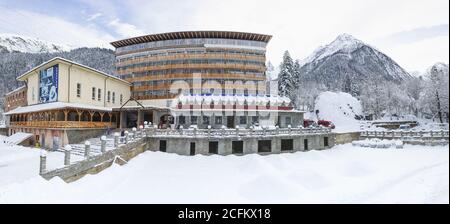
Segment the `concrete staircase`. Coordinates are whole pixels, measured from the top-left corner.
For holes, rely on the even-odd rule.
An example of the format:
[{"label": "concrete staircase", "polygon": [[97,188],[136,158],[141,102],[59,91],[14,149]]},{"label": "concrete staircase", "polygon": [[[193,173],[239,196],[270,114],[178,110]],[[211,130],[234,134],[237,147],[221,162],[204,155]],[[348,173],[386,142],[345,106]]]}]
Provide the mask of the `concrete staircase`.
[{"label": "concrete staircase", "polygon": [[[90,142],[90,155],[92,155],[92,156],[101,154],[101,142],[100,137],[96,137],[98,138],[93,138],[86,140]],[[71,154],[82,156],[84,156],[85,148],[84,141],[83,143],[75,144],[71,144],[72,149]],[[106,145],[106,149],[107,151],[115,149],[114,148],[114,137],[115,136],[111,135],[107,137]],[[61,148],[56,151],[63,152],[64,152],[64,148]]]}]

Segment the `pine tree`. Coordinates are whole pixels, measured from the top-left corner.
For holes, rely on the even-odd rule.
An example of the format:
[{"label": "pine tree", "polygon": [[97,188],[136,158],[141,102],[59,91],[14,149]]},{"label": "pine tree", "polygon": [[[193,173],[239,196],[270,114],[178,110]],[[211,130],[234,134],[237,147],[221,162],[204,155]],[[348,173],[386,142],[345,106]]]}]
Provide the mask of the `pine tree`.
[{"label": "pine tree", "polygon": [[291,93],[294,87],[293,84],[293,74],[294,64],[292,59],[288,51],[285,51],[283,58],[283,61],[280,66],[280,72],[278,78],[278,91],[280,96],[291,96]]}]

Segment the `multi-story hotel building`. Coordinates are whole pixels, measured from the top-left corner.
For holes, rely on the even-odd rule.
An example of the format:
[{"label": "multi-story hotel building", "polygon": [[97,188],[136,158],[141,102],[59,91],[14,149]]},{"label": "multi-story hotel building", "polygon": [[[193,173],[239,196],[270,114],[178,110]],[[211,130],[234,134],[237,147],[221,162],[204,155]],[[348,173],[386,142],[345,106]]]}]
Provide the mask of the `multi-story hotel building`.
[{"label": "multi-story hotel building", "polygon": [[[140,103],[131,102],[122,108],[122,116],[123,126],[134,126],[141,123],[145,120],[160,123],[164,113],[170,113],[172,103],[181,95],[247,96],[253,97],[266,95],[266,47],[271,38],[270,35],[237,32],[219,31],[192,31],[190,32],[178,32],[155,34],[115,41],[111,43],[116,49],[116,70],[118,76],[132,84],[132,98]],[[162,109],[156,116],[155,109]]]},{"label": "multi-story hotel building", "polygon": [[[257,95],[265,93],[265,76],[266,46],[272,36],[258,34],[234,32],[210,31],[196,31],[192,32],[179,32],[156,34],[122,40],[111,43],[116,49],[116,67],[119,77],[132,83],[132,95],[136,100],[170,99],[177,96],[179,92],[171,92],[170,87],[182,81],[188,84],[188,88],[182,91],[186,94],[234,94]],[[195,86],[193,79],[196,74],[201,77],[202,85]]]}]

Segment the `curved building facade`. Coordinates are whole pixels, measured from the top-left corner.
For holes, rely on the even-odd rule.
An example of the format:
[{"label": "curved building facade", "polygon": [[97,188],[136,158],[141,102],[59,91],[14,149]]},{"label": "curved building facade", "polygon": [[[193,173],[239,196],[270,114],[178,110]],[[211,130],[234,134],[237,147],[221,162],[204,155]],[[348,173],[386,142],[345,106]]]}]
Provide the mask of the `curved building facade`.
[{"label": "curved building facade", "polygon": [[211,31],[195,31],[191,32],[177,32],[149,35],[117,41],[111,43],[116,49],[116,70],[119,77],[132,83],[132,97],[137,100],[172,99],[181,93],[186,94],[242,95],[264,95],[266,90],[265,84],[266,60],[266,47],[272,36],[267,35],[237,32]]}]

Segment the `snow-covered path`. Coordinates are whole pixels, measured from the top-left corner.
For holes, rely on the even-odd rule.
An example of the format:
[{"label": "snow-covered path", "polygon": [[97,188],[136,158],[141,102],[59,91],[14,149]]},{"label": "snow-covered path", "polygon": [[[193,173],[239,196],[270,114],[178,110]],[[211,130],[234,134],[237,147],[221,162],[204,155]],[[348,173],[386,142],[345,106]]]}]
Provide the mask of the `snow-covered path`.
[{"label": "snow-covered path", "polygon": [[46,181],[37,175],[38,151],[18,151],[12,156],[5,156],[4,148],[0,146],[0,163],[8,166],[0,165],[0,203],[189,203],[449,203],[449,154],[448,147],[435,147],[407,146],[403,149],[375,149],[354,147],[348,144],[325,151],[315,151],[265,156],[256,155],[238,156],[198,156],[189,157],[157,152],[145,152],[124,166],[115,165],[99,174],[87,176],[76,182],[67,184],[58,178]]}]

